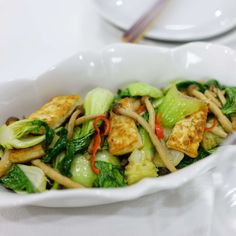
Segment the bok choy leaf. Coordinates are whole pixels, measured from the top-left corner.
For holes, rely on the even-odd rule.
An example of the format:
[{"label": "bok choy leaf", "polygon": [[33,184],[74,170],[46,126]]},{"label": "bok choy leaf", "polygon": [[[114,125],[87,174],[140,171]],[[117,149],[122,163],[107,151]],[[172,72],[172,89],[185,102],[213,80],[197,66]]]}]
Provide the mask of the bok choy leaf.
[{"label": "bok choy leaf", "polygon": [[[45,140],[45,146],[48,147],[52,141],[54,136],[54,131],[50,128],[46,122],[39,120],[24,119],[15,122],[9,125],[4,125],[0,127],[0,145],[8,149],[17,148],[19,148],[17,149],[30,147],[40,143]],[[45,127],[45,134],[41,134],[41,127]],[[33,134],[34,135],[29,135],[29,134]]]},{"label": "bok choy leaf", "polygon": [[227,87],[225,90],[226,100],[226,104],[222,107],[222,111],[225,115],[229,115],[235,113],[236,113],[236,87]]},{"label": "bok choy leaf", "polygon": [[59,135],[60,137],[55,144],[53,148],[49,149],[46,156],[42,159],[45,163],[51,163],[59,154],[65,150],[67,143],[67,130],[64,128],[63,128],[59,131]]},{"label": "bok choy leaf", "polygon": [[[114,96],[113,96],[112,92],[106,89],[102,88],[96,88],[87,93],[84,102],[85,115],[100,114],[102,114],[108,111],[110,108],[112,104]],[[82,128],[80,132],[79,137],[81,138],[85,136],[92,130],[93,130],[93,121],[88,121],[83,123]]]},{"label": "bok choy leaf", "polygon": [[173,127],[177,121],[178,121],[191,114],[200,110],[205,105],[201,100],[191,97],[187,96],[183,94],[177,90],[176,86],[173,86],[167,93],[162,102],[158,110],[161,114],[162,122],[165,127]]},{"label": "bok choy leaf", "polygon": [[25,192],[29,193],[38,192],[42,192],[46,190],[46,185],[47,181],[46,177],[43,172],[40,168],[34,166],[30,166],[19,164],[15,165],[14,164],[7,174],[3,177],[2,177],[0,181],[5,187],[17,192]]},{"label": "bok choy leaf", "polygon": [[99,174],[94,182],[94,187],[112,188],[113,187],[121,187],[126,185],[125,182],[124,174],[123,170],[119,167],[110,163],[101,161],[96,161],[95,164],[98,169],[100,169],[100,173]]},{"label": "bok choy leaf", "polygon": [[163,95],[162,91],[155,87],[146,83],[142,82],[135,82],[137,83],[133,83],[129,84],[124,88],[118,92],[118,95],[121,97],[128,97],[133,96],[131,97],[140,96],[149,96],[153,98],[159,98],[163,96]]}]

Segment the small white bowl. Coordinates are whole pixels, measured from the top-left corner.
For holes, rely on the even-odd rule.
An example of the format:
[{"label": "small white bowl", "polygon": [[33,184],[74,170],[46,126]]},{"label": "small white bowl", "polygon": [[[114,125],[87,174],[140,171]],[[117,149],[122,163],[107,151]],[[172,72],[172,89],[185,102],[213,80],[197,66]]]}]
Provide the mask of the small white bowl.
[{"label": "small white bowl", "polygon": [[[0,121],[2,124],[8,116],[21,116],[29,114],[39,107],[50,98],[57,95],[70,94],[80,94],[82,97],[91,89],[98,86],[108,88],[115,91],[124,84],[134,81],[143,81],[156,85],[160,85],[174,79],[192,79],[197,80],[201,79],[214,78],[225,84],[232,85],[236,85],[236,52],[224,46],[202,43],[192,43],[171,50],[155,47],[120,44],[112,45],[100,51],[87,51],[79,53],[61,63],[37,78],[33,79],[22,79],[6,81],[0,81],[1,92],[0,97],[1,114]],[[0,189],[0,207],[24,205],[30,205],[50,207],[73,207],[90,206],[134,199],[152,193],[162,190],[175,188],[180,186],[213,167],[219,152],[217,152],[205,159],[176,172],[162,177],[145,179],[134,185],[127,187],[115,189],[87,189],[51,191],[39,194],[21,195],[8,191],[1,186]],[[230,151],[236,150],[233,146],[228,146],[226,149]]]}]

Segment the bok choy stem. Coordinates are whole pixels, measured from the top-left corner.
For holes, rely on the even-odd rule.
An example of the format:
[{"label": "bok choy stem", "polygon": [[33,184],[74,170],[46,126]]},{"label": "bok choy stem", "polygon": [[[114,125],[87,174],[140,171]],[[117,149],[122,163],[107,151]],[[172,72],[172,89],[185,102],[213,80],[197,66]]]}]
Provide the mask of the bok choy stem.
[{"label": "bok choy stem", "polygon": [[149,97],[145,96],[144,98],[144,102],[147,110],[149,114],[149,124],[154,132],[155,128],[155,111],[149,99]]},{"label": "bok choy stem", "polygon": [[62,175],[54,169],[49,166],[41,161],[42,160],[37,159],[36,160],[32,160],[31,163],[36,166],[43,170],[44,173],[51,179],[67,188],[83,188],[83,186]]}]

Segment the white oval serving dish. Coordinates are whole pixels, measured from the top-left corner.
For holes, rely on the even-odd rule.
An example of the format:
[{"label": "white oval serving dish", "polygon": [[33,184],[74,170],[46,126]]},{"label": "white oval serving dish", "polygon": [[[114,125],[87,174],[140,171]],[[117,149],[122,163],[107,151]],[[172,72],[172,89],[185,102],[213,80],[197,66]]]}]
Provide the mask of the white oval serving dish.
[{"label": "white oval serving dish", "polygon": [[[0,103],[1,111],[0,122],[3,123],[7,117],[12,115],[20,117],[29,114],[39,107],[50,98],[57,95],[70,94],[79,93],[82,97],[91,89],[98,86],[108,88],[115,91],[124,84],[133,81],[144,81],[156,85],[166,83],[171,80],[180,78],[185,79],[202,79],[213,78],[217,79],[223,83],[231,85],[236,85],[236,52],[226,47],[212,44],[200,43],[192,43],[173,49],[167,49],[155,47],[120,44],[112,45],[100,51],[90,51],[80,52],[64,61],[37,78],[27,79],[18,79],[7,81],[1,80],[0,85],[2,89],[0,95]],[[170,189],[178,187],[197,176],[207,171],[215,165],[218,152],[207,158],[177,172],[166,176],[151,179],[145,179],[134,185],[127,187],[115,189],[89,189],[67,190],[54,190],[39,194],[19,195],[0,187],[0,207],[16,206],[21,205],[32,205],[50,207],[73,207],[90,206],[134,199],[162,190]],[[227,150],[233,150],[235,146],[228,146]]]}]

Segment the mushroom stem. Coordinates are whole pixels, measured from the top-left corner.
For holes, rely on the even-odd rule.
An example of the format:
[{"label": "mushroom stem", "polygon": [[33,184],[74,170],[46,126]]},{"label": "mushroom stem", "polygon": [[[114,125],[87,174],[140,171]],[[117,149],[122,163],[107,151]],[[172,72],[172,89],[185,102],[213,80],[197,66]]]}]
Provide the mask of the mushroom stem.
[{"label": "mushroom stem", "polygon": [[211,131],[210,129],[210,132],[222,138],[225,138],[229,135],[227,133],[218,127],[214,127]]},{"label": "mushroom stem", "polygon": [[67,177],[66,177],[62,175],[54,169],[49,166],[41,161],[42,160],[37,159],[36,160],[32,160],[31,163],[36,166],[43,170],[43,171],[47,176],[61,185],[62,185],[67,188],[83,188],[83,186],[78,183],[73,181]]},{"label": "mushroom stem", "polygon": [[225,106],[226,100],[226,99],[224,95],[224,92],[219,89],[217,89],[217,95],[223,106],[224,104]]},{"label": "mushroom stem", "polygon": [[80,110],[76,110],[71,116],[69,121],[68,124],[68,133],[67,135],[68,139],[71,139],[73,135],[73,131],[74,129],[76,119],[81,112]]},{"label": "mushroom stem", "polygon": [[81,124],[85,122],[96,118],[98,116],[103,115],[105,114],[94,114],[90,115],[86,115],[79,118],[75,120],[75,126],[81,125]]},{"label": "mushroom stem", "polygon": [[214,96],[212,92],[208,90],[206,90],[204,94],[205,94],[205,96],[209,99],[217,106],[221,108],[222,106],[218,99],[215,97]]},{"label": "mushroom stem", "polygon": [[149,124],[154,132],[155,126],[155,111],[149,99],[149,97],[145,96],[144,98],[144,102],[147,110],[149,114]]},{"label": "mushroom stem", "polygon": [[173,164],[170,161],[164,148],[161,143],[156,136],[153,131],[150,125],[140,116],[136,113],[132,111],[122,108],[118,105],[113,109],[115,109],[114,112],[118,113],[118,114],[126,116],[131,118],[138,122],[148,133],[151,140],[156,150],[159,154],[161,159],[165,165],[171,172],[175,172],[177,170]]},{"label": "mushroom stem", "polygon": [[222,126],[227,132],[232,132],[233,128],[232,127],[232,123],[230,121],[215,104],[202,93],[195,89],[189,89],[189,91],[190,95],[191,95],[198,98],[203,101],[207,104],[208,104],[210,111],[215,115]]}]

